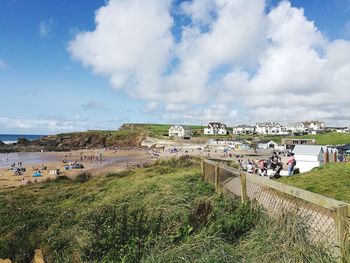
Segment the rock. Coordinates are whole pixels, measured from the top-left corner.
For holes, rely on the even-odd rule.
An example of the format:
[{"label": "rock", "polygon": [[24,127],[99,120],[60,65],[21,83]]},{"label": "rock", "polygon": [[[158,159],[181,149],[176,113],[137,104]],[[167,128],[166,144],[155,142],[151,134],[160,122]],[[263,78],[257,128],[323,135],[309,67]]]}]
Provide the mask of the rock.
[{"label": "rock", "polygon": [[45,263],[42,251],[41,249],[35,249],[34,253],[34,257],[32,261],[30,262],[33,263]]},{"label": "rock", "polygon": [[0,263],[11,263],[13,262],[9,259],[1,259],[0,257]]},{"label": "rock", "polygon": [[17,145],[22,146],[29,145],[30,143],[30,141],[28,139],[24,138],[18,138],[17,143]]}]

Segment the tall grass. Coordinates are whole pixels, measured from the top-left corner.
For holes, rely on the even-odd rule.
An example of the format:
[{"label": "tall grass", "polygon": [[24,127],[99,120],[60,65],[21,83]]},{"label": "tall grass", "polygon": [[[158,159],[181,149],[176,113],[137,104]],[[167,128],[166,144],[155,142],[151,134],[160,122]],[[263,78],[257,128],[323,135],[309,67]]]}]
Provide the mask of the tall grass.
[{"label": "tall grass", "polygon": [[[92,177],[88,174],[83,174],[74,180],[67,179],[0,191],[0,258],[10,258],[15,262],[30,262],[35,248],[42,248],[46,262],[256,262],[255,259],[265,260],[272,253],[276,259],[281,248],[272,244],[275,239],[277,243],[282,243],[279,234],[284,226],[279,224],[271,229],[270,221],[263,216],[258,209],[248,204],[244,204],[223,195],[216,194],[213,187],[202,181],[197,160],[181,158],[167,161],[159,161],[155,165],[140,169],[130,170],[99,177]],[[329,259],[303,242],[300,246],[293,247],[290,253],[283,260],[296,258],[302,247],[306,252],[305,259]]]}]

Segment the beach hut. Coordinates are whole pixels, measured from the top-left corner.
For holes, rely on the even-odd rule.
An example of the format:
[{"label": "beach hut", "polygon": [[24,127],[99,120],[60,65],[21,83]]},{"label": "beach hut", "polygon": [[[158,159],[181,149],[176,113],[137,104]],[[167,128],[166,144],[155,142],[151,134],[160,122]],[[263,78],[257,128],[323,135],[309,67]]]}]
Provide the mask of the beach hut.
[{"label": "beach hut", "polygon": [[300,169],[298,170],[302,173],[307,172],[314,168],[314,167],[318,167],[322,165],[324,162],[324,150],[322,146],[310,145],[296,145],[293,151],[296,162],[296,167]]},{"label": "beach hut", "polygon": [[277,148],[278,144],[275,142],[271,140],[263,140],[259,141],[257,145],[258,147],[258,149],[266,150],[270,149],[274,149]]}]

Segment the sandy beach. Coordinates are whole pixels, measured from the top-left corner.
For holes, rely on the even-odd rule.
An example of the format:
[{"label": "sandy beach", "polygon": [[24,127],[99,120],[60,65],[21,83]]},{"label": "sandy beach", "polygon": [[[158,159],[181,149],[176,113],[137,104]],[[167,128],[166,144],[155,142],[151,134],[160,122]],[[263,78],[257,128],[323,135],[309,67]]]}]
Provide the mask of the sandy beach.
[{"label": "sandy beach", "polygon": [[[85,171],[93,174],[94,175],[101,173],[114,172],[122,170],[129,166],[146,163],[154,160],[146,151],[142,150],[79,150],[81,151],[61,152],[44,152],[22,153],[18,153],[0,154],[0,188],[13,187],[20,186],[24,177],[27,182],[42,182],[48,179],[55,179],[56,175],[49,174],[51,170],[55,170],[60,169],[62,175],[72,177]],[[22,175],[14,175],[14,171],[10,170],[11,164],[15,164],[15,168],[20,166],[19,162],[22,162],[21,167],[25,168],[26,172]],[[83,169],[64,170],[65,166],[75,162],[81,163],[84,167]],[[42,172],[42,177],[35,177],[31,176],[37,171]],[[102,160],[96,160],[102,155]]]},{"label": "sandy beach", "polygon": [[[154,149],[114,150],[99,149],[89,150],[84,150],[65,152],[24,152],[4,154],[0,154],[0,188],[16,187],[22,185],[26,182],[43,182],[49,179],[54,179],[58,176],[50,174],[50,171],[59,169],[63,176],[73,177],[83,172],[88,172],[93,175],[97,175],[112,172],[117,172],[128,167],[133,167],[154,161],[159,158],[166,158],[177,157],[183,155],[189,155],[202,157],[217,158],[234,161],[237,161],[236,155],[241,156],[237,158],[246,160],[250,159],[255,160],[269,156],[270,152],[264,152],[256,154],[252,151],[246,151],[230,150],[231,157],[218,147],[211,147],[205,150],[202,144],[199,148],[192,145],[182,145],[180,146],[170,145],[160,149]],[[21,162],[26,171],[23,175],[15,175],[11,167],[13,163],[15,167],[19,167]],[[79,169],[65,170],[65,166],[75,162],[83,165],[84,169]],[[31,176],[38,170],[42,173],[42,177],[35,177]]]}]

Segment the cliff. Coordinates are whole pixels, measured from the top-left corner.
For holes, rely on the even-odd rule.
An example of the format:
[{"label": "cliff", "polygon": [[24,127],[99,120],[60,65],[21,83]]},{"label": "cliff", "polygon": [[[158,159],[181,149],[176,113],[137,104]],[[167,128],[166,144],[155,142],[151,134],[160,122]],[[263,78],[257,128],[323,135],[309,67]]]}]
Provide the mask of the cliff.
[{"label": "cliff", "polygon": [[65,134],[51,135],[43,137],[37,140],[30,141],[21,137],[17,143],[7,145],[1,142],[0,143],[0,152],[37,151],[62,151],[86,149],[101,148],[107,148],[105,147],[114,148],[116,147],[121,148],[130,148],[139,147],[141,143],[146,137],[146,135],[140,132],[132,131],[90,131],[86,132],[66,133]]}]

